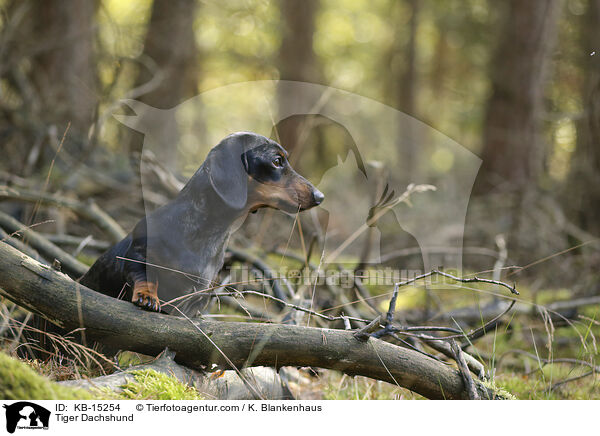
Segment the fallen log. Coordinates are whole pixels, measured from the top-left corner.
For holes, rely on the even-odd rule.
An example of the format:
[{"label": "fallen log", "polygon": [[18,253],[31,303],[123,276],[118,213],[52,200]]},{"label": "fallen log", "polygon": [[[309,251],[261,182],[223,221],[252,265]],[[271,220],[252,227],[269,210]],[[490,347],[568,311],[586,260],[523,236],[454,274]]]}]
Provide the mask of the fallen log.
[{"label": "fallen log", "polygon": [[[264,366],[279,368],[283,366],[309,366],[338,370],[350,375],[360,375],[388,382],[411,390],[431,399],[468,399],[469,395],[457,370],[417,352],[374,338],[363,341],[356,339],[351,331],[317,328],[289,325],[212,321],[200,319],[189,319],[144,311],[128,302],[114,299],[87,288],[72,280],[68,276],[38,262],[4,243],[0,243],[0,294],[27,309],[39,314],[59,326],[67,329],[84,328],[86,340],[94,340],[114,348],[126,349],[149,355],[157,355],[167,347],[176,353],[175,362],[196,370],[205,370],[215,364],[224,369]],[[476,380],[477,395],[483,399],[503,397]]]}]

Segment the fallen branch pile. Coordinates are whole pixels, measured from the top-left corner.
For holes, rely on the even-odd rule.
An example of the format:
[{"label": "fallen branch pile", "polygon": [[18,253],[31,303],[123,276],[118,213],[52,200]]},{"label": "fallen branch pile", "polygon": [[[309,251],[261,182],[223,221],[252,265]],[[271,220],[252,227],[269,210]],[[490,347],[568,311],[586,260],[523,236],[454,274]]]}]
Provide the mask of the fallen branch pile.
[{"label": "fallen branch pile", "polygon": [[[175,361],[188,367],[201,370],[216,364],[225,369],[258,366],[311,366],[338,370],[350,375],[361,375],[388,382],[411,390],[431,399],[469,399],[470,395],[459,371],[424,354],[371,337],[366,340],[355,337],[355,331],[315,328],[290,325],[193,320],[143,311],[129,303],[111,298],[82,286],[65,275],[42,264],[4,243],[0,243],[0,294],[21,306],[38,314],[66,329],[85,328],[85,338],[114,347],[155,355],[168,348],[176,353]],[[477,380],[473,383],[479,398],[498,398],[497,394]]]}]

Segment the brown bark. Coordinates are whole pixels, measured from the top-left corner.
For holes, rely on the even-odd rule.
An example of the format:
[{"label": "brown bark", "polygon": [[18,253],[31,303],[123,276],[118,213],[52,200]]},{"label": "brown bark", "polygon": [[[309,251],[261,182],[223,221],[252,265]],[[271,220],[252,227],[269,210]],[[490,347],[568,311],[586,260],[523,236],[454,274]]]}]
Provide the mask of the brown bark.
[{"label": "brown bark", "polygon": [[485,193],[497,189],[504,191],[518,191],[535,182],[541,168],[542,156],[539,138],[539,122],[548,60],[554,44],[560,0],[533,1],[510,0],[499,44],[492,59],[492,93],[487,106],[483,135],[482,165],[476,186],[476,192]]},{"label": "brown bark", "polygon": [[[238,368],[245,366],[312,366],[339,370],[351,375],[362,375],[400,385],[429,398],[468,399],[461,376],[456,370],[419,353],[373,338],[363,341],[356,339],[351,331],[303,327],[287,325],[189,320],[161,314],[142,311],[129,302],[113,299],[84,287],[65,276],[39,263],[4,243],[0,243],[0,294],[33,312],[38,313],[64,329],[85,328],[85,337],[112,346],[152,355],[156,355],[167,347],[176,353],[176,362],[194,369],[202,369],[214,363],[228,369],[226,357]],[[477,382],[477,393],[483,398],[494,397],[494,392]]]}]

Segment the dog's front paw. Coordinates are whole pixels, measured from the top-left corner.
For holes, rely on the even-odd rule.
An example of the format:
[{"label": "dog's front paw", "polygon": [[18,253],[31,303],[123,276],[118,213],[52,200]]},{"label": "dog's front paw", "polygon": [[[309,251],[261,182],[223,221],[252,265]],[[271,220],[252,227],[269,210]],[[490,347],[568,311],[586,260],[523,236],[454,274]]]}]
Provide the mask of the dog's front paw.
[{"label": "dog's front paw", "polygon": [[142,281],[144,282],[136,282],[134,286],[132,301],[134,304],[144,309],[159,312],[160,310],[160,304],[157,292],[158,285],[154,283],[150,282]]}]

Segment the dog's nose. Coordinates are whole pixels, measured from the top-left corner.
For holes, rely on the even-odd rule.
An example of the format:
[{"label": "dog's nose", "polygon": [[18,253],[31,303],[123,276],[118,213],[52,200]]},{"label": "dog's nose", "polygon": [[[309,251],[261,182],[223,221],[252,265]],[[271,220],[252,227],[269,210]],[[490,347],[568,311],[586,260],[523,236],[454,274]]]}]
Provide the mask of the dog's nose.
[{"label": "dog's nose", "polygon": [[319,205],[324,199],[324,194],[318,190],[315,189],[313,192],[313,198],[316,204]]}]

